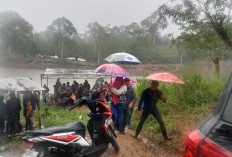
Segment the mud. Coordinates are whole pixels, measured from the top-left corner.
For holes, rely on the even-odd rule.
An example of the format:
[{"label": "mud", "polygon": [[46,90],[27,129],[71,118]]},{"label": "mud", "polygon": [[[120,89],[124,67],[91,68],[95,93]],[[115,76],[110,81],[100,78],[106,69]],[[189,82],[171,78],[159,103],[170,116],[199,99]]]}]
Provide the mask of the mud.
[{"label": "mud", "polygon": [[118,135],[118,136],[117,140],[120,146],[120,150],[117,154],[114,150],[110,144],[110,148],[109,146],[108,151],[101,156],[103,157],[160,157],[159,155],[153,152],[149,149],[141,142],[137,139],[132,138],[132,136],[128,135]]}]

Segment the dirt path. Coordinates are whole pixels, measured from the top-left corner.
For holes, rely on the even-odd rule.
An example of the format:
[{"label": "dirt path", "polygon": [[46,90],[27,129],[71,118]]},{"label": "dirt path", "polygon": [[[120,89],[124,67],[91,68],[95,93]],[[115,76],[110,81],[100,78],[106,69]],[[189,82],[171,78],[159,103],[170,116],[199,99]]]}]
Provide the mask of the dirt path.
[{"label": "dirt path", "polygon": [[110,148],[109,146],[108,151],[101,156],[103,157],[157,157],[159,156],[147,148],[146,147],[143,143],[138,140],[137,140],[133,138],[129,135],[118,135],[118,136],[117,140],[120,146],[120,150],[117,154],[114,150],[110,144]]}]

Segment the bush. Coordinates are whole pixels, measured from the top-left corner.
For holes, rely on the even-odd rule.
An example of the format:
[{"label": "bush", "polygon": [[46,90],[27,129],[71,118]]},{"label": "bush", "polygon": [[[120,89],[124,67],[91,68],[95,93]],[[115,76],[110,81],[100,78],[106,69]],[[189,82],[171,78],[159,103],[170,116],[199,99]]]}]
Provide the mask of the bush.
[{"label": "bush", "polygon": [[32,63],[34,59],[32,56],[28,55],[24,58],[24,61],[27,63]]},{"label": "bush", "polygon": [[57,64],[63,65],[67,65],[68,64],[68,60],[65,58],[59,58],[56,60]]}]

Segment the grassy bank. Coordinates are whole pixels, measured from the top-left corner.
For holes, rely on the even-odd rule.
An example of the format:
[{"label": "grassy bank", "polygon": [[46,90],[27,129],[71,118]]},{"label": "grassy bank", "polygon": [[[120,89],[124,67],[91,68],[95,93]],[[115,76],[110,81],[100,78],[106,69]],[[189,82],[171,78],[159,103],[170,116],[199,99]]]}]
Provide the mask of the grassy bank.
[{"label": "grassy bank", "polygon": [[[173,137],[173,141],[164,141],[162,136],[161,131],[157,122],[153,116],[149,116],[144,125],[142,134],[152,140],[160,146],[164,147],[166,150],[177,154],[183,152],[184,148],[185,139],[187,134],[198,127],[202,123],[206,120],[213,111],[219,99],[224,88],[226,82],[226,78],[210,77],[204,76],[199,73],[195,71],[189,72],[182,72],[181,77],[185,83],[184,85],[171,84],[167,84],[161,83],[159,89],[163,92],[167,99],[166,103],[159,102],[157,105],[166,126],[169,135]],[[137,80],[136,94],[139,98],[143,89],[149,87],[150,82],[145,80]],[[139,122],[139,117],[137,116],[137,112],[133,115],[132,124],[132,129],[136,129]]]},{"label": "grassy bank", "polygon": [[[84,110],[80,109],[77,113],[76,111],[78,110],[72,111],[67,110],[69,109],[64,109],[63,107],[49,106],[44,106],[46,107],[42,107],[41,114],[42,112],[41,117],[42,124],[44,127],[53,126],[62,125],[75,121],[80,121],[84,123],[86,125],[89,118]],[[36,126],[38,126],[38,115],[37,113],[35,117],[36,121]]]}]

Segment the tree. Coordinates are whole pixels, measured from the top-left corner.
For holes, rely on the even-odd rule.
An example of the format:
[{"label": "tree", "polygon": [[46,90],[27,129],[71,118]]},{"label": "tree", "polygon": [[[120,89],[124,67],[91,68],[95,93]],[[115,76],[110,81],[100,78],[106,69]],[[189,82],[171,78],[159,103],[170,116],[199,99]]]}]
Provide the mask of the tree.
[{"label": "tree", "polygon": [[96,54],[97,52],[98,58],[98,63],[100,63],[101,57],[101,53],[105,53],[105,54],[109,53],[108,45],[105,43],[109,42],[110,37],[110,33],[108,32],[110,32],[108,27],[105,27],[96,22],[89,24],[88,27],[88,34],[94,38],[95,40],[95,49],[94,47]]},{"label": "tree", "polygon": [[4,50],[8,49],[9,47],[9,54],[11,50],[12,51],[19,54],[35,54],[36,50],[35,44],[33,40],[33,31],[32,33],[33,28],[31,24],[30,24],[17,13],[16,12],[8,11],[6,12],[4,12],[0,13],[0,37],[2,42],[2,46]]},{"label": "tree", "polygon": [[[65,47],[67,49],[66,52],[70,52],[70,51],[74,52],[75,48],[74,47],[74,50],[72,46],[70,47],[70,43],[71,43],[75,42],[73,41],[74,39],[75,41],[78,36],[76,29],[73,25],[71,21],[64,17],[62,17],[53,21],[51,25],[47,27],[47,32],[46,30],[47,36],[52,38],[53,42],[59,45],[60,45],[61,58],[65,57],[64,56],[64,51]],[[72,45],[75,47],[75,44],[71,44]],[[66,46],[63,45],[66,44]]]},{"label": "tree", "polygon": [[[154,14],[159,20],[167,21],[167,18],[170,17],[174,23],[180,26],[183,31],[182,38],[188,42],[187,47],[196,47],[199,51],[204,52],[209,55],[211,59],[215,65],[218,73],[219,73],[219,59],[224,56],[224,52],[227,52],[225,45],[228,49],[232,50],[231,27],[231,18],[232,0],[183,0],[182,2],[177,4],[173,6],[169,5],[169,6],[165,4],[159,7]],[[171,0],[172,3],[175,4],[175,0]],[[191,46],[189,45],[194,44]]]}]

